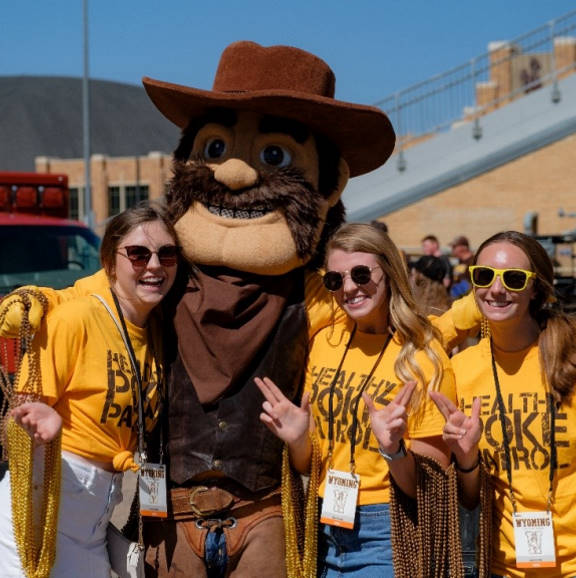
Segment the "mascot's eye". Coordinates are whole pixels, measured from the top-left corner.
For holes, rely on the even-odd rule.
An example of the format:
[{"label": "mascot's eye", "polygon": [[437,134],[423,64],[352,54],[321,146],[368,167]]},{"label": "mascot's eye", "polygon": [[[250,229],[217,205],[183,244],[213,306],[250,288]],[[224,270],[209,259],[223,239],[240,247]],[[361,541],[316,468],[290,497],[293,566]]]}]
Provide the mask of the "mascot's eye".
[{"label": "mascot's eye", "polygon": [[204,157],[207,159],[216,159],[221,158],[225,154],[226,150],[226,144],[224,140],[220,138],[213,138],[206,142],[204,149]]},{"label": "mascot's eye", "polygon": [[291,164],[292,156],[288,150],[278,145],[268,145],[260,152],[260,158],[263,163],[270,166],[279,167],[285,167]]}]

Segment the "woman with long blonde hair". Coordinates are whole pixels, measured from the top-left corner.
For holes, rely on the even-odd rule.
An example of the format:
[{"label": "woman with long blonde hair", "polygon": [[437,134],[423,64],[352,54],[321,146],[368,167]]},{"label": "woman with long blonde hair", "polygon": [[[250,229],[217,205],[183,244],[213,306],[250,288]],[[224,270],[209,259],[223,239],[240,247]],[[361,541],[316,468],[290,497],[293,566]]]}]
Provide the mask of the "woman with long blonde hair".
[{"label": "woman with long blonde hair", "polygon": [[[340,310],[332,326],[319,331],[312,339],[301,407],[290,402],[269,378],[256,380],[265,398],[261,419],[287,444],[291,464],[300,473],[309,473],[316,438],[320,455],[320,481],[318,493],[321,502],[319,572],[323,576],[394,576],[390,513],[392,485],[411,498],[416,496],[418,455],[434,460],[441,469],[448,465],[448,452],[441,438],[443,419],[428,396],[429,390],[440,391],[449,399],[454,399],[454,381],[448,358],[440,344],[435,330],[425,315],[420,312],[413,298],[403,257],[385,232],[366,224],[346,224],[336,231],[328,243],[324,283]],[[444,571],[444,559],[435,562],[440,572]]]}]

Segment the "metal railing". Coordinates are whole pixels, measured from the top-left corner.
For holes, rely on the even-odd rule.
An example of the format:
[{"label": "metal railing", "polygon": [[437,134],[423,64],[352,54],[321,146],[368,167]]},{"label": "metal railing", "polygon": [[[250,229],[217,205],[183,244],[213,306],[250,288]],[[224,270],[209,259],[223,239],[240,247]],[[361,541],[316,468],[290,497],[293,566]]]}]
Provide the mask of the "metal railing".
[{"label": "metal railing", "polygon": [[397,134],[397,166],[400,171],[407,169],[404,149],[464,123],[469,123],[471,137],[477,139],[482,137],[482,116],[532,91],[546,86],[550,87],[551,102],[556,103],[562,99],[558,84],[559,79],[576,71],[576,10],[508,42],[493,43],[487,52],[462,65],[395,93],[374,104],[386,112],[394,126]]}]

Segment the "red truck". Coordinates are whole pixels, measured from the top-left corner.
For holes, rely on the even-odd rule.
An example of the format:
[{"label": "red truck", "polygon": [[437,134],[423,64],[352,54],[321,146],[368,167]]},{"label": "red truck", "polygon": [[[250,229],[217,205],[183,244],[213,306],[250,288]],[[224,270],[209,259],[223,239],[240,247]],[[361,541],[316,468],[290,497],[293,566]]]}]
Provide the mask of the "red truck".
[{"label": "red truck", "polygon": [[[99,253],[99,238],[81,222],[69,220],[69,197],[68,176],[61,174],[49,174],[14,172],[0,172],[0,298],[18,287],[31,284],[59,289],[71,285],[79,278],[93,273],[100,268]],[[14,372],[14,341],[0,339],[0,364]]]}]

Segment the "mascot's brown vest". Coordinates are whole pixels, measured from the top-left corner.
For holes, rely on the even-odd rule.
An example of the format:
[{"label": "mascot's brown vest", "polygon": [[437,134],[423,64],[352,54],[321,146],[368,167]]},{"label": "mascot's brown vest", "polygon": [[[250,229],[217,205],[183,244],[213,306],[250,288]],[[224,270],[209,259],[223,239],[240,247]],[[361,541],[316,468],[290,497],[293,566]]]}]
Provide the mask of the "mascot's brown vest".
[{"label": "mascot's brown vest", "polygon": [[254,382],[254,377],[270,377],[282,390],[289,399],[295,400],[301,392],[308,350],[308,330],[302,283],[297,283],[300,287],[294,291],[275,328],[267,340],[264,348],[256,355],[252,366],[240,383],[236,383],[219,399],[213,403],[202,405],[199,401],[192,383],[179,357],[172,363],[168,389],[168,447],[171,483],[177,486],[185,485],[197,475],[215,469],[253,492],[269,489],[279,485],[281,477],[281,459],[283,443],[258,419],[262,409],[263,396]]}]

